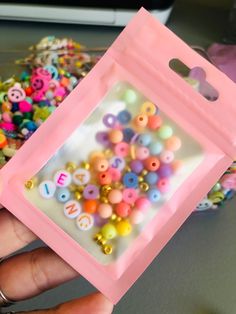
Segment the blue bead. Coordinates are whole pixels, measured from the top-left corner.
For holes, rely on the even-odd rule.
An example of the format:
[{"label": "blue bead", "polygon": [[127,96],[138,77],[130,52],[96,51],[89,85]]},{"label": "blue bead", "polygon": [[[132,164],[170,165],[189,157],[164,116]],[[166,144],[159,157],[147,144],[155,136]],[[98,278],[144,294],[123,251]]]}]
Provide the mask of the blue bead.
[{"label": "blue bead", "polygon": [[58,188],[55,195],[56,199],[60,202],[63,203],[69,200],[70,196],[70,193],[68,189],[66,188]]},{"label": "blue bead", "polygon": [[151,142],[152,138],[150,134],[146,133],[142,134],[140,134],[138,138],[138,142],[137,140],[138,144],[139,144],[143,146],[148,146]]},{"label": "blue bead", "polygon": [[158,180],[158,176],[156,172],[149,172],[144,178],[146,182],[150,185],[152,185],[156,184]]},{"label": "blue bead", "polygon": [[37,129],[37,125],[32,121],[29,121],[25,123],[25,127],[30,131],[35,131]]},{"label": "blue bead", "polygon": [[138,186],[138,177],[135,173],[131,172],[127,172],[123,177],[123,184],[128,188],[137,188]]},{"label": "blue bead", "polygon": [[159,201],[161,195],[159,191],[157,189],[153,188],[149,190],[148,189],[147,196],[151,203],[152,201],[153,203]]},{"label": "blue bead", "polygon": [[12,103],[12,107],[11,110],[13,113],[19,110],[19,106],[18,103]]},{"label": "blue bead", "polygon": [[117,116],[118,121],[122,124],[127,124],[131,119],[131,115],[129,111],[125,110],[124,110],[120,112],[119,113]]},{"label": "blue bead", "polygon": [[158,142],[153,142],[155,143],[151,143],[149,147],[149,152],[150,150],[151,155],[157,155],[161,153],[163,149],[163,147],[162,143]]},{"label": "blue bead", "polygon": [[57,68],[52,65],[48,65],[43,68],[46,69],[50,74],[51,72],[52,79],[57,79],[58,77],[58,72]]},{"label": "blue bead", "polygon": [[134,129],[129,128],[125,128],[124,130],[123,128],[123,140],[128,143],[129,143],[135,134],[136,133],[132,130]]}]

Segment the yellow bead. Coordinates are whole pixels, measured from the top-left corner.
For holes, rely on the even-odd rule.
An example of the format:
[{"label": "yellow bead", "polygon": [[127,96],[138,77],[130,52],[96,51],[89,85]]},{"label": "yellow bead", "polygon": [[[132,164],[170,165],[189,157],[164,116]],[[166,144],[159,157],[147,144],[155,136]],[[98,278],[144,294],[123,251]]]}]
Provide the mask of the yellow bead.
[{"label": "yellow bead", "polygon": [[109,203],[108,199],[104,196],[101,196],[100,199],[101,202],[107,204]]},{"label": "yellow bead", "polygon": [[107,223],[104,225],[103,226],[101,230],[101,233],[104,238],[110,240],[116,237],[117,233],[115,226],[111,223]]},{"label": "yellow bead", "polygon": [[71,173],[73,173],[75,170],[77,166],[74,162],[68,162],[66,165],[66,170]]},{"label": "yellow bead", "polygon": [[111,245],[104,245],[103,247],[103,251],[106,255],[110,255],[112,253],[113,249]]},{"label": "yellow bead", "polygon": [[120,220],[122,221],[118,222],[116,226],[117,232],[120,236],[127,236],[131,233],[132,229],[132,227],[130,223],[126,220]]},{"label": "yellow bead", "polygon": [[139,182],[143,182],[144,180],[145,179],[141,176],[139,176],[138,179]]},{"label": "yellow bead", "polygon": [[113,188],[109,185],[105,185],[101,187],[100,192],[101,190],[101,195],[103,196],[107,196],[108,194],[112,189]]},{"label": "yellow bead", "polygon": [[82,195],[79,191],[75,191],[74,195],[75,195],[76,200],[80,200],[82,197]]},{"label": "yellow bead", "polygon": [[152,103],[148,101],[144,102],[141,106],[141,113],[150,116],[154,115],[156,113],[157,107]]},{"label": "yellow bead", "polygon": [[25,187],[28,189],[32,189],[34,187],[34,183],[33,180],[29,180],[25,183]]},{"label": "yellow bead", "polygon": [[223,192],[217,191],[215,192],[210,194],[208,197],[213,203],[213,204],[217,204],[224,200],[224,196],[225,197]]},{"label": "yellow bead", "polygon": [[99,233],[98,233],[94,235],[94,240],[97,241],[101,240],[102,239],[102,235]]},{"label": "yellow bead", "polygon": [[149,185],[145,182],[141,182],[139,185],[140,189],[145,192],[147,192],[149,189]]}]

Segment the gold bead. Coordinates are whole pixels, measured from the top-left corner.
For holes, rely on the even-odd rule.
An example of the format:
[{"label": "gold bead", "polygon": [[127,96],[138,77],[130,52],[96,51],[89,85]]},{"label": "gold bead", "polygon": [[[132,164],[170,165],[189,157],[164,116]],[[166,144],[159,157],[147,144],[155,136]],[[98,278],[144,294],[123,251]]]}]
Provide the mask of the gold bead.
[{"label": "gold bead", "polygon": [[145,182],[141,182],[139,185],[140,189],[145,192],[149,190],[149,185]]},{"label": "gold bead", "polygon": [[71,185],[70,183],[69,189],[71,192],[75,192],[77,190],[78,186],[72,183]]},{"label": "gold bead", "polygon": [[101,202],[107,204],[109,203],[108,199],[104,196],[101,196],[100,199]]},{"label": "gold bead", "polygon": [[80,163],[81,168],[83,168],[87,170],[91,169],[90,168],[90,164],[87,162],[81,162],[81,165]]},{"label": "gold bead", "polygon": [[101,239],[97,240],[97,244],[103,246],[106,244],[107,240],[106,239],[102,237]]},{"label": "gold bead", "polygon": [[76,188],[78,192],[82,193],[83,192],[85,187],[81,185],[79,186],[76,187]]},{"label": "gold bead", "polygon": [[113,188],[109,185],[103,185],[100,190],[101,191],[101,195],[103,196],[107,196],[108,194],[112,189]]},{"label": "gold bead", "polygon": [[128,166],[126,166],[125,169],[126,172],[131,172],[131,168]]},{"label": "gold bead", "polygon": [[139,182],[143,182],[144,180],[145,179],[141,176],[139,176],[138,179]]},{"label": "gold bead", "polygon": [[102,249],[103,249],[104,254],[109,255],[112,253],[113,249],[111,245],[104,245]]},{"label": "gold bead", "polygon": [[96,242],[102,239],[102,235],[99,233],[98,233],[94,235],[94,239]]},{"label": "gold bead", "polygon": [[120,182],[115,182],[113,185],[114,188],[118,189],[122,189],[123,188],[123,184]]},{"label": "gold bead", "polygon": [[107,149],[104,151],[104,155],[109,158],[113,156],[113,153],[111,149]]},{"label": "gold bead", "polygon": [[25,183],[25,187],[28,189],[32,189],[34,187],[34,183],[33,180],[29,180]]},{"label": "gold bead", "polygon": [[66,165],[66,170],[71,173],[73,173],[75,170],[77,166],[74,162],[67,162]]},{"label": "gold bead", "polygon": [[82,194],[78,191],[75,191],[74,195],[77,200],[80,200],[82,198]]},{"label": "gold bead", "polygon": [[145,168],[143,171],[142,169],[141,175],[143,176],[147,175],[148,172]]},{"label": "gold bead", "polygon": [[116,214],[112,214],[110,218],[111,223],[112,222],[116,221],[117,217],[117,215]]},{"label": "gold bead", "polygon": [[121,221],[122,219],[122,218],[118,216],[116,219],[115,223],[117,223]]}]

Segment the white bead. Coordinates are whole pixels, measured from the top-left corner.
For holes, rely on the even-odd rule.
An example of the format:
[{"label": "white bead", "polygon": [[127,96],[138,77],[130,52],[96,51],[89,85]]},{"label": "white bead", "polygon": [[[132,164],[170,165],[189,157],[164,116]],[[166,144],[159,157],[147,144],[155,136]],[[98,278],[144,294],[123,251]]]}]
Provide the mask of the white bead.
[{"label": "white bead", "polygon": [[57,186],[62,187],[67,187],[71,182],[72,181],[71,174],[65,170],[59,170],[59,172],[58,170],[54,176],[54,181]]},{"label": "white bead", "polygon": [[88,183],[90,179],[91,176],[89,171],[85,169],[81,168],[77,169],[73,174],[73,180],[75,184],[80,185],[84,185]]},{"label": "white bead", "polygon": [[39,187],[39,192],[42,197],[46,199],[49,199],[53,197],[56,190],[56,186],[54,182],[49,180],[45,180],[40,183],[38,189]]},{"label": "white bead", "polygon": [[76,222],[77,226],[80,230],[85,231],[86,231],[92,228],[94,224],[94,220],[93,216],[87,213],[82,213],[77,217]]},{"label": "white bead", "polygon": [[73,219],[77,217],[80,213],[81,211],[81,207],[80,203],[74,200],[69,200],[71,201],[66,202],[64,206],[64,212],[65,216],[71,219]]}]

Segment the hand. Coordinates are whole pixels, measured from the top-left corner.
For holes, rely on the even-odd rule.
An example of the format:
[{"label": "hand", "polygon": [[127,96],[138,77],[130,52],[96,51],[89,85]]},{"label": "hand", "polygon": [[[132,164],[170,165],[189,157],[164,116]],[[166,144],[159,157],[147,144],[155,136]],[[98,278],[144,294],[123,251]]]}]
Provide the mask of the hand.
[{"label": "hand", "polygon": [[[23,300],[35,296],[64,282],[74,278],[79,274],[59,257],[49,248],[39,248],[30,252],[26,252],[10,258],[0,264],[0,288],[5,295],[10,299],[15,300]],[[22,224],[12,215],[7,210],[3,209],[0,212],[0,257],[8,255],[25,246],[36,239],[36,236]],[[20,312],[31,314],[85,314],[111,314],[113,307],[110,301],[106,299],[101,293],[96,293],[91,295],[62,304],[53,309],[27,312]]]}]

